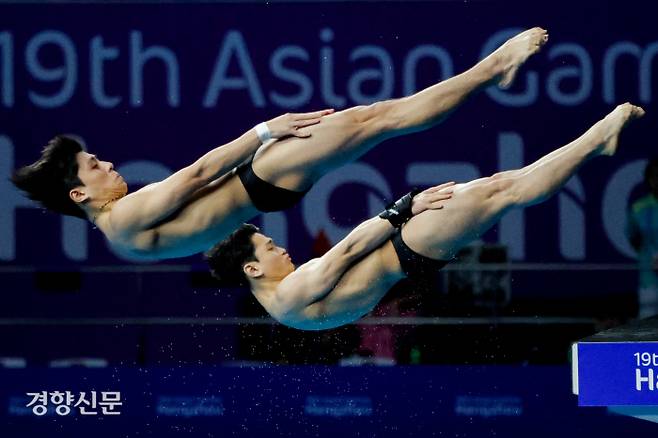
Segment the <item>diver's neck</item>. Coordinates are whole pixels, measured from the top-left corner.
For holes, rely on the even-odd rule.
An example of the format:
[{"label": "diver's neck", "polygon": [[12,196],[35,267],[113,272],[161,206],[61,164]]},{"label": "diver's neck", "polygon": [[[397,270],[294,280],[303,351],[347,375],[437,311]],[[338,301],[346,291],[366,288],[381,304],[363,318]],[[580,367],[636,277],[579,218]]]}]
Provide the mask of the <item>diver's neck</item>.
[{"label": "diver's neck", "polygon": [[91,223],[99,228],[104,229],[107,225],[109,221],[109,215],[117,201],[118,201],[126,195],[119,195],[107,199],[95,201],[93,205],[88,208],[87,215]]},{"label": "diver's neck", "polygon": [[281,281],[282,280],[271,280],[260,280],[257,282],[253,281],[251,285],[251,290],[255,296],[269,296],[273,294],[276,290]]},{"label": "diver's neck", "polygon": [[254,281],[251,282],[251,291],[254,296],[266,309],[270,309],[272,300],[273,300],[279,284],[280,284],[281,280],[259,280],[258,284]]}]

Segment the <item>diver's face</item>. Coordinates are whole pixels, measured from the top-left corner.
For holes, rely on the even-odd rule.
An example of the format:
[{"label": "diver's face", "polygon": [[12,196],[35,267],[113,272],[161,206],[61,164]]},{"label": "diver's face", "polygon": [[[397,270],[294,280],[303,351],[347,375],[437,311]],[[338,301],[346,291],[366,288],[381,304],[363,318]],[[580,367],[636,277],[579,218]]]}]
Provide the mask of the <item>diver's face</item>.
[{"label": "diver's face", "polygon": [[[76,159],[78,166],[78,177],[85,186],[77,188],[84,193],[85,197],[81,200],[92,199],[112,199],[120,197],[127,193],[127,185],[123,178],[119,173],[114,170],[113,163],[99,160],[96,156],[85,151],[81,151],[76,154]],[[80,201],[79,195],[77,198],[72,195],[74,201]]]},{"label": "diver's face", "polygon": [[254,254],[258,261],[253,263],[258,269],[261,277],[271,279],[281,279],[285,277],[295,270],[294,264],[292,262],[291,258],[285,248],[278,247],[271,238],[260,233],[256,233],[251,237],[255,250]]}]

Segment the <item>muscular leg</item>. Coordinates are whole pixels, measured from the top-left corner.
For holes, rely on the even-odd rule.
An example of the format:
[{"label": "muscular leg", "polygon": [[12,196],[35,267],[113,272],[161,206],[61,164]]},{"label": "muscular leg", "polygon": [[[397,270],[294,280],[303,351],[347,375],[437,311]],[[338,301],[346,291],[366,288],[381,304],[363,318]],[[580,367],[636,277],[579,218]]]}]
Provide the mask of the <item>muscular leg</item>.
[{"label": "muscular leg", "polygon": [[440,210],[429,210],[411,219],[402,230],[403,238],[409,247],[420,254],[436,259],[450,260],[459,249],[484,232],[500,219],[503,214],[512,208],[523,208],[543,201],[559,190],[584,162],[598,155],[611,155],[615,152],[619,133],[627,122],[644,114],[642,109],[629,104],[619,106],[602,120],[597,123],[579,138],[530,165],[515,171],[504,172],[493,177],[483,178],[455,187],[452,199]]},{"label": "muscular leg", "polygon": [[303,190],[330,170],[358,158],[377,144],[389,138],[426,129],[439,123],[468,97],[477,91],[496,82],[503,86],[509,85],[521,64],[547,41],[547,31],[534,27],[509,40],[493,53],[465,72],[419,92],[411,96],[348,109],[323,118],[322,123],[306,128],[312,133],[310,138],[288,138],[261,149],[254,160],[254,171],[262,178],[275,185],[292,190]]}]

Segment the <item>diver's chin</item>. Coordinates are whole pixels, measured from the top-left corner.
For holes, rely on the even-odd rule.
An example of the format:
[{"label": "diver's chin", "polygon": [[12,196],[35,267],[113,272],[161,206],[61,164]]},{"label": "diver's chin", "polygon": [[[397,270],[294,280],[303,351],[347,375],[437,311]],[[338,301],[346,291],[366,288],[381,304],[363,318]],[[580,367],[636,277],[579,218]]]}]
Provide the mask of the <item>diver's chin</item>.
[{"label": "diver's chin", "polygon": [[127,194],[128,190],[127,184],[123,181],[122,183],[112,188],[109,192],[109,198],[112,199],[119,199],[123,197]]}]

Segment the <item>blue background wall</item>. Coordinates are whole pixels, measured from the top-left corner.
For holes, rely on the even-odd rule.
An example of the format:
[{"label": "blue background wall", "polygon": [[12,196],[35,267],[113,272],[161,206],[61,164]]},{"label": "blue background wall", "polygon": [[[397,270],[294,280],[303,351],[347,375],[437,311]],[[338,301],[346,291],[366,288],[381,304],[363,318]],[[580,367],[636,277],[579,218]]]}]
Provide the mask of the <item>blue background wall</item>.
[{"label": "blue background wall", "polygon": [[647,108],[648,117],[625,134],[617,157],[588,164],[560,197],[507,222],[507,228],[491,238],[509,244],[514,258],[520,261],[629,262],[633,254],[623,236],[623,211],[641,180],[642,160],[655,151],[656,51],[656,4],[599,3],[595,6],[558,4],[541,10],[507,3],[486,2],[352,3],[333,2],[307,4],[91,5],[3,5],[0,20],[0,58],[2,62],[0,113],[2,176],[0,195],[7,207],[1,215],[2,244],[0,258],[4,264],[84,264],[125,262],[107,249],[99,233],[77,223],[71,224],[27,207],[4,178],[13,167],[33,161],[42,145],[57,132],[74,132],[84,137],[90,150],[115,163],[135,188],[187,164],[211,148],[232,139],[259,122],[288,111],[301,111],[329,107],[342,108],[405,95],[465,69],[520,28],[541,25],[550,30],[551,42],[523,68],[512,90],[491,89],[468,102],[439,128],[386,142],[338,175],[339,183],[321,182],[298,209],[270,217],[266,228],[303,257],[318,229],[324,229],[333,241],[378,209],[383,201],[415,184],[430,184],[451,178],[466,179],[529,162],[574,138],[619,103],[630,100]]},{"label": "blue background wall", "polygon": [[[464,70],[518,29],[539,25],[550,30],[550,43],[524,66],[510,91],[488,90],[470,100],[437,129],[385,142],[356,163],[319,182],[297,208],[256,220],[299,260],[309,256],[315,236],[323,229],[334,243],[352,227],[378,211],[388,199],[414,186],[469,179],[527,163],[576,137],[620,102],[641,103],[648,115],[624,133],[617,156],[587,164],[559,195],[541,206],[507,217],[485,240],[507,244],[512,260],[519,263],[631,266],[635,258],[623,234],[625,210],[640,191],[645,158],[656,154],[658,75],[658,5],[654,2],[541,3],[491,2],[278,2],[238,4],[0,4],[0,222],[0,317],[44,317],[245,316],[238,291],[219,290],[203,276],[205,267],[200,257],[168,261],[162,272],[136,274],[130,269],[148,269],[111,252],[100,233],[84,222],[41,212],[14,190],[7,178],[15,167],[34,161],[42,145],[56,133],[78,133],[99,157],[112,161],[133,188],[163,177],[255,125],[284,112],[346,107],[405,95]],[[605,414],[603,410],[577,409],[569,387],[568,367],[458,368],[445,367],[339,370],[334,368],[212,369],[194,366],[235,358],[238,338],[234,328],[109,326],[2,326],[0,355],[27,357],[30,365],[43,364],[53,357],[86,354],[111,358],[111,363],[145,363],[188,368],[49,371],[39,368],[0,372],[0,395],[7,409],[0,421],[7,436],[68,433],[123,435],[184,433],[192,436],[330,434],[481,436],[617,435],[626,431],[650,434],[652,425]],[[530,303],[530,313],[573,314],[576,301],[587,315],[606,295],[631,294],[636,287],[634,270],[517,272],[513,275],[513,295]],[[25,391],[52,390],[124,390],[126,415],[97,422],[71,417],[34,419],[21,408]],[[223,417],[205,420],[156,417],[153,408],[161,396],[205,397],[218,394],[226,411]],[[371,416],[338,418],[310,416],[302,413],[308,396],[355,396],[357,407],[370,408]],[[477,409],[460,414],[456,409],[458,397],[482,397],[485,401],[466,398],[464,402],[497,407],[519,415],[482,417]],[[473,344],[454,344],[450,348],[486,350],[485,328],[470,335]],[[542,361],[564,363],[567,350],[554,352]],[[516,327],[530,337],[552,337],[550,328],[541,333]],[[449,362],[435,345],[435,360]],[[566,304],[554,305],[555,297],[563,297]],[[572,341],[583,328],[570,331]],[[425,334],[423,339],[448,339]]]}]

